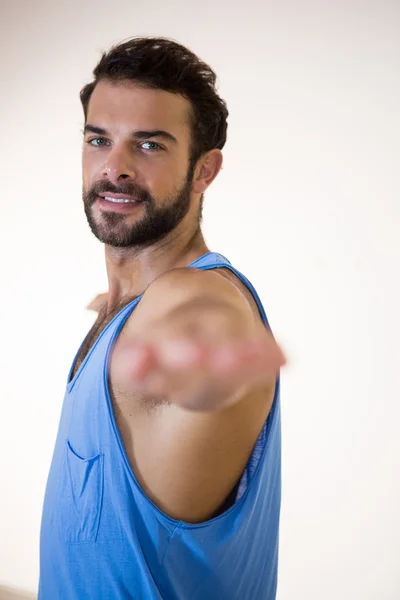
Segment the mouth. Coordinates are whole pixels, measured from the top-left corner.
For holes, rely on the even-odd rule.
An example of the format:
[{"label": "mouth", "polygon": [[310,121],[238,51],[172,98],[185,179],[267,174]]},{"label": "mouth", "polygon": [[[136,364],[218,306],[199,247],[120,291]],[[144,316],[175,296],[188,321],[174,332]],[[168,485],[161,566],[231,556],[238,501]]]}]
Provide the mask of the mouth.
[{"label": "mouth", "polygon": [[139,200],[134,198],[121,195],[114,195],[110,196],[103,195],[98,197],[98,204],[101,209],[108,212],[129,212],[141,205],[145,201]]},{"label": "mouth", "polygon": [[130,199],[125,199],[121,198],[121,199],[105,196],[104,195],[104,199],[110,202],[117,203],[129,203],[136,202],[136,200]]},{"label": "mouth", "polygon": [[109,201],[117,203],[128,202],[137,202],[141,200],[132,195],[117,193],[107,192],[103,192],[99,194],[99,198],[103,198]]}]

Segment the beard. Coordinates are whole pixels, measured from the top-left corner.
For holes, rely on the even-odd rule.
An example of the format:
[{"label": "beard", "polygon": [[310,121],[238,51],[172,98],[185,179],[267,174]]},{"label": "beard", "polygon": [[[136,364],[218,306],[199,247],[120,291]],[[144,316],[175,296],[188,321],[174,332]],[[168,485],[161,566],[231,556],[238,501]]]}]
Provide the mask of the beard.
[{"label": "beard", "polygon": [[[194,172],[194,168],[189,168],[185,181],[175,195],[163,198],[162,202],[157,201],[148,191],[130,182],[122,182],[118,187],[108,180],[103,180],[95,183],[86,193],[84,189],[82,194],[85,212],[89,226],[93,234],[103,243],[110,246],[122,248],[133,247],[143,247],[151,245],[165,237],[178,226],[190,209],[190,198]],[[133,196],[142,202],[141,206],[145,213],[137,222],[130,224],[126,223],[127,215],[115,212],[102,211],[98,217],[94,215],[93,206],[98,199],[98,194],[107,192],[124,194]]]}]

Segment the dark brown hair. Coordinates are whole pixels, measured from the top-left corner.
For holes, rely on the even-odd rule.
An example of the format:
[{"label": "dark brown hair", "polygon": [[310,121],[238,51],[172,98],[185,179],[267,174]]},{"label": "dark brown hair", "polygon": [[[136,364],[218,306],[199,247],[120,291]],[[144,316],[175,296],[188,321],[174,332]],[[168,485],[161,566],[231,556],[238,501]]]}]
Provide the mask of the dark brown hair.
[{"label": "dark brown hair", "polygon": [[81,89],[80,96],[86,122],[89,100],[95,87],[100,80],[107,80],[112,82],[125,81],[132,81],[147,88],[160,89],[180,95],[189,100],[192,106],[191,124],[192,130],[192,143],[190,160],[192,167],[204,153],[215,148],[222,149],[226,141],[228,111],[225,101],[220,98],[216,91],[216,73],[187,48],[172,40],[165,38],[140,37],[130,39],[113,47],[103,55],[93,72],[94,80]]}]

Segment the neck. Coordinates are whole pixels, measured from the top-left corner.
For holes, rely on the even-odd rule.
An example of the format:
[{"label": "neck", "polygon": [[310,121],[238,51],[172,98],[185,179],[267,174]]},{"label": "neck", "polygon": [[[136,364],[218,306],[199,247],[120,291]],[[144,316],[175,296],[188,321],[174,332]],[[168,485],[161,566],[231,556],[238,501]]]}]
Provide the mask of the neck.
[{"label": "neck", "polygon": [[200,228],[193,232],[178,231],[179,227],[161,240],[150,246],[144,247],[117,248],[109,246],[105,247],[106,266],[109,285],[107,308],[107,313],[111,312],[119,304],[142,294],[154,279],[171,269],[185,267],[201,256],[209,251],[202,234]]}]

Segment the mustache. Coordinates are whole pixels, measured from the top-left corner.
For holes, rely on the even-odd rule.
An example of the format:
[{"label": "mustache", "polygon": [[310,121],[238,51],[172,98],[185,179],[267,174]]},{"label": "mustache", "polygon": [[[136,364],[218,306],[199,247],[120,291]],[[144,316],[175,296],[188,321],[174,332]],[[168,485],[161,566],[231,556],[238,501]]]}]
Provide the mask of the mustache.
[{"label": "mustache", "polygon": [[105,180],[103,181],[98,181],[91,186],[88,191],[83,193],[85,202],[89,207],[97,200],[97,196],[101,193],[106,193],[123,194],[133,196],[142,201],[152,202],[152,197],[150,193],[136,184],[131,182],[122,182],[118,187],[109,181]]}]

